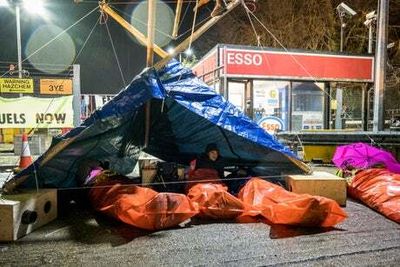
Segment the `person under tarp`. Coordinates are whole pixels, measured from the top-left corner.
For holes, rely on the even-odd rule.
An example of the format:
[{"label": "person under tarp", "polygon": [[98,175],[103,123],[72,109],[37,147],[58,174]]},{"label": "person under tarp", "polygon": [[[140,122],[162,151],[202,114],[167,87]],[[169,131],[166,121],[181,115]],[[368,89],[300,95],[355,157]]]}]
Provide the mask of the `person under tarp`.
[{"label": "person under tarp", "polygon": [[[206,149],[206,156],[205,161],[208,163],[199,165],[204,168],[199,168],[197,162],[191,166],[192,172],[189,173],[189,178],[190,184],[187,188],[187,194],[189,198],[199,209],[199,216],[214,219],[237,219],[241,222],[255,222],[258,215],[262,216],[271,224],[278,224],[297,225],[314,227],[331,227],[344,220],[347,216],[335,201],[327,198],[302,194],[297,194],[287,191],[283,188],[258,178],[254,178],[247,182],[244,178],[240,185],[243,186],[240,191],[238,198],[228,192],[228,186],[224,183],[230,180],[222,180],[215,167],[215,163],[219,158],[219,150],[215,144],[209,144]],[[234,176],[230,179],[236,179]]]},{"label": "person under tarp", "polygon": [[189,169],[186,190],[188,198],[193,202],[199,210],[199,216],[203,218],[214,219],[230,220],[234,219],[243,213],[246,207],[240,200],[228,192],[228,188],[222,179],[224,178],[224,167],[222,158],[219,151],[218,147],[215,143],[211,143],[206,146],[204,153],[195,159],[191,161]]},{"label": "person under tarp", "polygon": [[[256,222],[258,216],[263,216],[268,224],[280,224],[325,227],[331,227],[348,217],[335,201],[321,197],[295,194],[287,191],[283,188],[258,178],[254,178],[247,182],[250,177],[243,179],[237,184],[230,185],[232,194],[228,190],[227,184],[239,178],[231,176],[242,172],[233,172],[229,179],[224,179],[224,166],[218,147],[215,143],[211,143],[206,146],[204,153],[191,162],[187,178],[186,195],[175,193],[159,193],[154,190],[134,185],[124,176],[115,174],[108,170],[103,169],[104,165],[92,161],[84,162],[78,173],[85,186],[92,186],[89,192],[89,197],[93,206],[97,210],[131,225],[148,230],[158,230],[173,227],[196,215],[206,219],[221,220],[232,220],[236,219],[240,222]],[[238,168],[245,171],[242,177],[250,175],[249,170]],[[234,196],[241,186],[239,197]]]},{"label": "person under tarp", "polygon": [[217,144],[213,143],[208,143],[203,153],[200,155],[195,159],[190,162],[190,168],[188,174],[188,178],[190,179],[196,176],[196,172],[200,169],[208,169],[215,170],[219,179],[223,179],[224,177],[224,167],[223,160],[220,154]]}]

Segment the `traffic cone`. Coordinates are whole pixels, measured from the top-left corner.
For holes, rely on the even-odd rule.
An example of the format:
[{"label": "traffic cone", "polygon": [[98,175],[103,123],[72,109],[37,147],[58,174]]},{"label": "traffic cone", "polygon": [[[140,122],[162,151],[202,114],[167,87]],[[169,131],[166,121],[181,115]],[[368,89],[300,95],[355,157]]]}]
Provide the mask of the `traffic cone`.
[{"label": "traffic cone", "polygon": [[26,168],[27,167],[32,163],[32,159],[29,145],[28,141],[28,137],[26,133],[23,133],[22,136],[22,144],[20,160],[18,169],[19,168],[21,170]]}]

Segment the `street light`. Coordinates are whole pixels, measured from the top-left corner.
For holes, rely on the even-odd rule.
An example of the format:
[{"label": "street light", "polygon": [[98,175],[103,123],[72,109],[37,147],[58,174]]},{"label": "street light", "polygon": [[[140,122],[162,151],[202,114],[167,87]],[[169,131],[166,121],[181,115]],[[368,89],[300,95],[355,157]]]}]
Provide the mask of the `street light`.
[{"label": "street light", "polygon": [[[17,46],[18,60],[18,77],[21,78],[23,73],[22,66],[22,54],[21,37],[20,14],[20,10],[21,6],[28,10],[30,13],[34,13],[44,15],[45,11],[44,7],[43,0],[34,1],[30,0],[0,0],[0,7],[10,6],[14,6],[15,10],[16,24]],[[22,94],[19,95],[22,96]]]},{"label": "street light", "polygon": [[0,0],[0,7],[8,7],[9,5],[7,0]]},{"label": "street light", "polygon": [[[345,19],[346,16],[351,17],[357,14],[356,12],[343,2],[336,7],[336,9],[338,13],[341,25],[340,40],[340,52],[343,52],[344,42],[344,30],[346,26]],[[343,92],[341,88],[337,88],[336,91],[336,102],[337,100],[336,109],[336,113],[335,128],[338,129],[343,129],[342,116]]]},{"label": "street light", "polygon": [[167,50],[168,54],[173,55],[173,54],[175,51],[176,50],[172,47],[168,47]]},{"label": "street light", "polygon": [[366,20],[364,21],[364,25],[368,27],[369,31],[368,44],[368,53],[371,54],[372,54],[373,42],[373,25],[375,24],[376,18],[376,11],[373,11],[366,14]]},{"label": "street light", "polygon": [[192,56],[193,54],[193,50],[191,48],[187,48],[189,49],[185,50],[185,52],[184,52],[186,56]]},{"label": "street light", "polygon": [[[370,92],[374,87],[367,89],[367,87],[363,87],[362,92],[362,120],[363,130],[367,131],[368,129],[368,123],[370,119]],[[376,12],[375,10],[366,14],[366,20],[364,21],[364,25],[368,28],[369,32],[368,39],[368,54],[372,54],[373,48],[373,26],[375,25],[376,21]]]}]

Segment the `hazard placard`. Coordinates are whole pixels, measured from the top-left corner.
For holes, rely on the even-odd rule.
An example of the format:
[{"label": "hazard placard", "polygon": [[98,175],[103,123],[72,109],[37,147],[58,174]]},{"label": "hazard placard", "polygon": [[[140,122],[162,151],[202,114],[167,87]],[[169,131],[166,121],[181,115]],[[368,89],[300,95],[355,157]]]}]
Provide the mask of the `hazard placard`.
[{"label": "hazard placard", "polygon": [[33,93],[34,87],[33,83],[33,79],[29,79],[9,78],[0,78],[0,92],[3,93]]},{"label": "hazard placard", "polygon": [[40,79],[40,92],[41,94],[60,95],[71,95],[72,93],[72,80],[70,79]]}]

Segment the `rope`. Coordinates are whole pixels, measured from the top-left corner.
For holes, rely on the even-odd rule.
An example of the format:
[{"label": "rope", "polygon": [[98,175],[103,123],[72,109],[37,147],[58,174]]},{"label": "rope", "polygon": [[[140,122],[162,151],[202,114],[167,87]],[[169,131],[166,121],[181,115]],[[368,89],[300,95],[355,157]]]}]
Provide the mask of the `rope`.
[{"label": "rope", "polygon": [[[51,43],[57,39],[63,34],[75,26],[88,16],[98,9],[100,7],[96,7],[89,12],[73,24],[61,32],[52,39],[43,45],[35,51],[29,55],[29,56],[22,60],[22,63],[29,59],[31,57],[36,54]],[[8,71],[4,73],[0,78],[7,74],[8,72]]]},{"label": "rope", "polygon": [[[291,54],[289,52],[287,48],[280,41],[262,22],[254,13],[246,7],[245,8],[247,14],[251,14],[262,27],[271,35],[274,39],[290,56],[309,76],[316,84],[318,82],[317,81],[314,76],[312,76],[308,70]],[[327,92],[323,89],[319,87],[324,94],[328,96],[329,100],[333,99],[332,95]],[[377,144],[375,145],[381,146],[381,145],[377,143],[367,134],[364,134],[371,140],[371,144]],[[301,141],[298,135],[297,136],[297,137],[302,147],[302,145]],[[264,51],[265,47],[261,45],[262,51],[263,49]],[[251,20],[249,21],[251,22],[253,28],[254,30],[254,27]],[[243,0],[241,0],[242,2],[243,4]],[[303,151],[304,153],[304,148]]]},{"label": "rope", "polygon": [[[197,14],[197,12],[199,8],[196,8],[194,14],[193,22],[191,32],[189,44],[188,49],[189,52],[191,49],[192,42],[194,30],[195,29]],[[198,0],[196,0],[196,6],[198,6]]]},{"label": "rope", "polygon": [[[243,6],[249,19],[251,25],[255,34],[257,39],[258,45],[263,50],[265,50],[265,47],[261,44],[260,40],[260,36],[258,35],[256,31],[253,23],[251,19],[250,14],[254,17],[257,22],[270,34],[273,38],[290,56],[309,76],[316,84],[318,82],[317,81],[315,77],[311,75],[311,73],[291,54],[290,54],[288,50],[282,43],[265,25],[252,11],[248,9],[243,0],[241,0]],[[332,95],[327,92],[323,89],[319,87],[324,94],[328,96],[329,100],[333,99]],[[376,143],[368,134],[364,134],[371,140],[371,144],[374,144],[380,146],[382,145]],[[296,133],[296,136],[298,140],[300,145],[303,149],[303,152],[305,156],[304,147],[299,137]]]},{"label": "rope", "polygon": [[[255,14],[251,10],[247,9],[248,13],[252,15],[259,24],[268,32],[279,45],[283,48],[285,52],[289,54],[290,56],[296,63],[298,65],[302,68],[311,79],[313,82],[317,83],[317,81],[315,77],[307,70],[302,63],[298,61],[294,55],[289,53],[289,51],[275,35],[271,32]],[[324,90],[325,89],[320,88],[321,91],[331,99],[333,98],[329,93]],[[262,44],[261,46],[262,50],[265,50],[265,48]]]},{"label": "rope", "polygon": [[[181,27],[184,20],[186,16],[187,12],[189,9],[190,4],[189,4],[185,6],[187,7],[186,8],[184,13],[182,17],[178,26],[178,33],[180,28]],[[181,35],[178,35],[175,39],[179,38]]]},{"label": "rope", "polygon": [[[91,36],[100,20],[100,17],[95,23],[92,28],[81,48],[77,55],[75,57],[72,64],[73,65],[81,54]],[[38,189],[38,185],[37,172],[35,162],[33,164],[34,169],[34,173],[37,187]],[[52,98],[44,113],[47,113],[54,100],[54,98]],[[10,180],[12,176],[11,177],[12,173],[10,173],[6,179],[6,182]],[[33,132],[37,129],[38,129],[39,124],[36,124],[35,128],[34,128],[30,131]],[[64,76],[67,77],[68,77],[72,71],[71,68],[68,73]],[[17,163],[16,161],[14,165],[16,165],[18,164],[18,160]],[[24,150],[28,147],[26,146],[25,145]],[[22,155],[23,153],[25,151],[22,151]]]},{"label": "rope", "polygon": [[[286,177],[283,175],[271,175],[267,176],[258,176],[236,177],[219,179],[217,182],[215,179],[187,180],[173,181],[155,182],[154,182],[142,184],[141,183],[135,184],[134,183],[128,184],[120,184],[121,187],[147,186],[162,185],[170,185],[185,184],[200,183],[204,183],[211,182],[209,183],[218,182],[232,181],[249,180],[255,178],[268,179],[281,178]],[[92,186],[84,186],[64,188],[57,188],[57,190],[61,190],[65,191],[70,190],[76,190],[96,188],[110,188],[114,186],[115,185],[94,185]],[[101,181],[105,181],[105,179],[101,178]]]},{"label": "rope", "polygon": [[244,1],[245,0],[240,0],[243,7],[245,11],[250,23],[257,40],[257,46],[260,47],[261,45],[260,41],[260,37],[257,32],[254,25],[249,13],[250,10],[249,10]]},{"label": "rope", "polygon": [[[192,31],[192,28],[190,28],[184,32],[180,34],[175,38],[170,34],[164,32],[156,28],[155,31],[163,35],[172,39],[178,39],[187,34],[187,33]],[[143,21],[131,16],[131,14],[129,14],[120,9],[113,6],[114,9],[119,11],[120,13],[132,18],[134,20],[138,22],[143,26],[147,26],[147,22],[143,22]],[[195,28],[202,24],[206,21],[209,20],[210,16],[209,16],[205,18],[197,23],[196,22]],[[186,14],[189,9],[189,5],[187,5],[185,12],[179,26],[180,28],[183,22],[183,18],[187,15]],[[114,2],[113,5],[115,4]]]},{"label": "rope", "polygon": [[122,71],[122,69],[117,55],[113,40],[108,26],[107,21],[105,23],[107,31],[110,41],[113,51],[114,55],[116,59],[117,63],[124,86],[125,87],[127,86],[124,75]]}]

